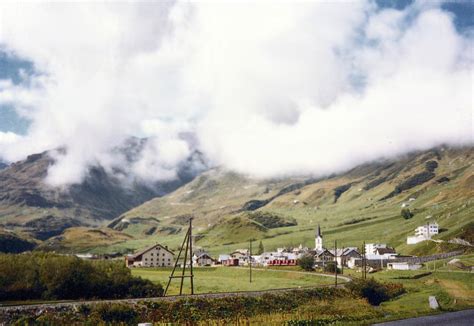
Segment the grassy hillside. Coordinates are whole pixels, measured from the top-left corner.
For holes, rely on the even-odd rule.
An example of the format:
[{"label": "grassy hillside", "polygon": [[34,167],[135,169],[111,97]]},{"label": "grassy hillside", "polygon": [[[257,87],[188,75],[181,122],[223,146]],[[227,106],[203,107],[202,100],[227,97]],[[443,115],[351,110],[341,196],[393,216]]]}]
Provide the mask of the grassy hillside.
[{"label": "grassy hillside", "polygon": [[[361,246],[363,241],[388,243],[404,253],[428,253],[443,250],[442,246],[425,243],[413,246],[406,245],[406,237],[413,234],[416,227],[428,221],[438,221],[442,232],[434,239],[451,239],[472,231],[472,224],[468,224],[474,216],[474,149],[470,147],[454,149],[439,148],[428,151],[412,153],[393,160],[386,160],[363,165],[341,174],[319,179],[303,178],[272,180],[257,180],[217,169],[209,171],[169,195],[154,199],[129,211],[110,225],[136,238],[111,247],[107,250],[132,250],[157,241],[177,249],[190,216],[194,217],[195,245],[205,247],[213,253],[227,252],[240,247],[247,247],[249,239],[261,239],[266,250],[282,246],[299,245],[314,246],[314,232],[317,225],[321,225],[326,246],[331,246],[337,239],[339,246]],[[251,219],[248,214],[257,212],[294,220],[296,223],[269,228]],[[415,215],[410,219],[404,219],[401,215],[402,203]],[[150,233],[150,222],[154,228]],[[107,249],[98,247],[99,252]],[[127,224],[131,219],[136,222]]]},{"label": "grassy hillside", "polygon": [[62,235],[48,239],[37,248],[41,250],[51,251],[75,253],[87,252],[96,247],[105,247],[130,240],[133,238],[131,236],[109,228],[98,228],[76,227],[67,229]]}]

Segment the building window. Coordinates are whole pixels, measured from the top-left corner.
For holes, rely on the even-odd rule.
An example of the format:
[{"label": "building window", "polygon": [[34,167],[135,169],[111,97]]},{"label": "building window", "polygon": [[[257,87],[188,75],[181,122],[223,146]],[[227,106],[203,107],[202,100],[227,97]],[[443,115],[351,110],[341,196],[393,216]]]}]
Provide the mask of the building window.
[{"label": "building window", "polygon": [[163,256],[165,256],[165,253],[163,253]]}]

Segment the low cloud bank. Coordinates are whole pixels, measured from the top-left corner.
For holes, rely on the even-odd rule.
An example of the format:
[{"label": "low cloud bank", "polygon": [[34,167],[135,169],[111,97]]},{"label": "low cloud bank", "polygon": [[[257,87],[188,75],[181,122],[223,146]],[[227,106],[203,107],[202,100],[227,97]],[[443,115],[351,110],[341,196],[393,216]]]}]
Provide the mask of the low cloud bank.
[{"label": "low cloud bank", "polygon": [[202,151],[212,164],[259,177],[304,174],[321,175],[339,171],[367,161],[443,144],[460,145],[473,144],[472,51],[472,30],[461,33],[455,29],[452,15],[436,4],[417,2],[401,10],[379,7],[373,2],[330,3],[250,2],[150,3],[0,4],[0,48],[11,55],[29,60],[34,64],[34,74],[22,74],[22,83],[0,80],[0,104],[13,105],[19,115],[32,121],[26,136],[0,132],[0,156],[13,162],[29,154],[53,148],[66,147],[67,151],[56,155],[57,163],[50,169],[47,181],[55,186],[81,182],[90,165],[100,164],[111,170],[122,164],[123,156],[116,151],[131,135],[150,138],[129,171],[138,178],[151,181],[175,179],[180,164],[196,150]]}]

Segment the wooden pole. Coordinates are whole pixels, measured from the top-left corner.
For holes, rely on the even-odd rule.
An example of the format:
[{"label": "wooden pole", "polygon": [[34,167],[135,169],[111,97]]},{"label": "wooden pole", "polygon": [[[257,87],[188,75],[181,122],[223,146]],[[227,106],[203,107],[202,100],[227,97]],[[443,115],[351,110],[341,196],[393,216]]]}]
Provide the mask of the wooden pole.
[{"label": "wooden pole", "polygon": [[[193,254],[192,247],[192,218],[190,218],[189,224],[189,228],[187,231],[174,265],[171,275],[170,274],[168,283],[164,292],[164,296],[166,296],[168,290],[171,282],[173,278],[181,278],[180,286],[180,290],[179,295],[182,295],[183,283],[185,278],[189,277],[190,279],[191,290],[191,294],[194,294],[193,273],[193,261],[192,252]],[[180,259],[183,249],[186,246],[181,276],[176,276],[174,275]],[[189,257],[190,271],[190,275],[185,275],[186,265],[188,262],[187,256],[188,252],[189,247]]]},{"label": "wooden pole", "polygon": [[249,240],[249,258],[248,256],[249,262],[249,282],[252,283],[252,240]]},{"label": "wooden pole", "polygon": [[337,261],[337,241],[336,239],[334,243],[335,253],[335,287],[337,287],[337,264],[338,266]]},{"label": "wooden pole", "polygon": [[363,243],[363,278],[366,279],[366,253],[365,240]]},{"label": "wooden pole", "polygon": [[[344,249],[345,249],[343,245],[341,252],[341,275],[343,275],[344,263],[345,263],[344,254]],[[344,258],[344,262],[343,260]]]},{"label": "wooden pole", "polygon": [[[189,234],[190,230],[188,230],[186,237],[187,237],[185,253],[184,254],[184,261],[181,278],[180,289],[179,295],[182,295],[182,291],[184,279],[185,272],[186,268],[187,258],[189,243]],[[192,256],[191,258],[191,263],[192,261]],[[191,264],[192,266],[192,263]]]},{"label": "wooden pole", "polygon": [[193,255],[192,242],[192,222],[193,218],[191,217],[189,221],[189,237],[190,263],[190,280],[191,290],[191,294],[194,294],[194,289],[193,276],[194,278],[193,272],[193,268],[192,259]]}]

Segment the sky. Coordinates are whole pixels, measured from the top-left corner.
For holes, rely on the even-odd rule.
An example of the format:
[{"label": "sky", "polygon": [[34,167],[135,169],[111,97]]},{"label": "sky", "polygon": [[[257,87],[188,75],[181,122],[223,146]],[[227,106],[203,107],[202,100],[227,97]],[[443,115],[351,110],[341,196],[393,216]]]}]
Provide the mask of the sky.
[{"label": "sky", "polygon": [[[342,171],[371,160],[394,157],[413,150],[422,150],[443,144],[457,146],[473,144],[473,74],[474,6],[471,2],[403,1],[386,0],[339,2],[316,1],[300,2],[251,1],[193,2],[78,2],[62,3],[35,1],[22,3],[6,1],[0,4],[0,159],[9,162],[20,160],[33,153],[60,148],[67,150],[50,152],[57,162],[49,170],[46,182],[57,187],[81,182],[92,165],[100,164],[112,173],[118,168],[143,181],[169,180],[176,177],[178,166],[196,150],[202,151],[211,166],[218,166],[254,177],[277,177],[295,175],[320,176]],[[132,136],[149,138],[137,161],[130,163],[117,149]]]}]

